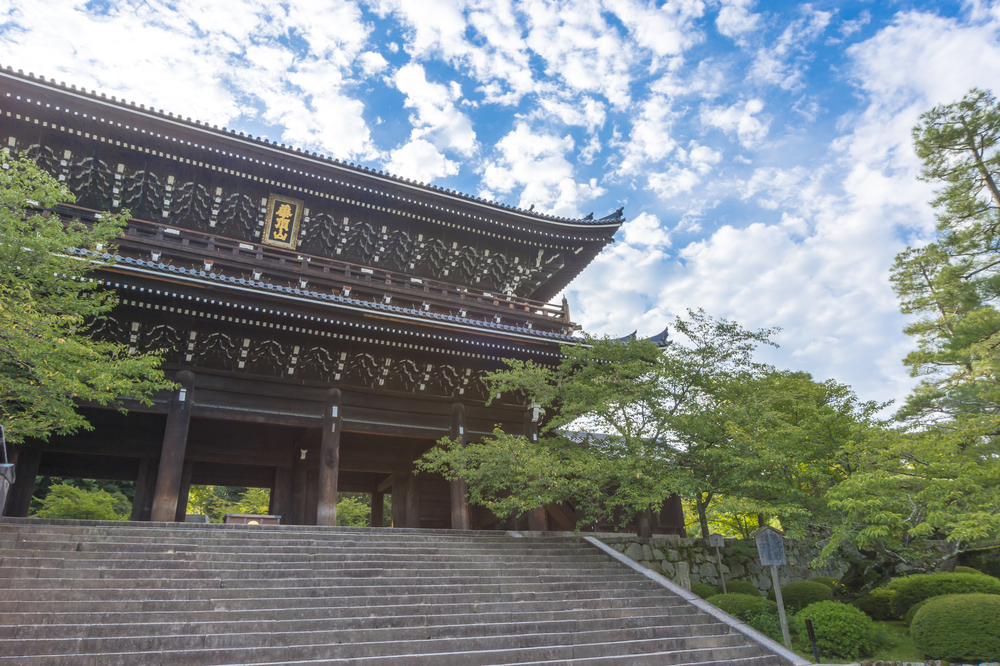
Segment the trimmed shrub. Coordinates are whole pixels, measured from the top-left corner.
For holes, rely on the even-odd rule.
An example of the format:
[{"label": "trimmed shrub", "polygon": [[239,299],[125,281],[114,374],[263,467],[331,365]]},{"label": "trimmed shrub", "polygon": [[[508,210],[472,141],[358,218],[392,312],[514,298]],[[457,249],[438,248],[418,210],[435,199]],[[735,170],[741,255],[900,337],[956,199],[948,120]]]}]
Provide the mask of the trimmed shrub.
[{"label": "trimmed shrub", "polygon": [[740,620],[749,621],[754,617],[767,613],[777,613],[777,604],[758,595],[751,595],[730,593],[712,596],[705,600]]},{"label": "trimmed shrub", "polygon": [[955,567],[953,573],[957,573],[976,574],[987,575],[977,569],[970,567],[960,565]]},{"label": "trimmed shrub", "polygon": [[[829,599],[833,591],[824,584],[810,581],[794,581],[781,587],[782,595],[786,610],[791,613],[795,613],[811,604]],[[768,599],[777,600],[773,589],[768,592]]]},{"label": "trimmed shrub", "polygon": [[957,594],[938,596],[930,599],[914,616],[910,630],[916,648],[928,659],[938,659],[959,662],[1000,662],[1000,596],[989,594]]},{"label": "trimmed shrub", "polygon": [[837,580],[831,577],[825,576],[817,576],[809,579],[810,582],[816,582],[825,585],[832,590],[836,588],[838,584]]},{"label": "trimmed shrub", "polygon": [[[741,580],[726,580],[726,590],[728,594],[743,594],[761,596],[760,591],[751,583]],[[721,592],[721,584],[717,590],[717,591]]]},{"label": "trimmed shrub", "polygon": [[818,646],[823,657],[838,657],[852,660],[869,655],[875,650],[875,626],[871,618],[855,607],[835,601],[821,601],[809,605],[794,616],[793,621],[797,633],[805,634],[805,619],[812,620]]},{"label": "trimmed shrub", "polygon": [[913,605],[906,613],[903,619],[904,623],[908,626],[910,626],[915,615],[917,611],[925,605],[932,599],[937,597],[930,597]]},{"label": "trimmed shrub", "polygon": [[911,606],[927,598],[951,594],[1000,594],[1000,579],[978,574],[954,573],[935,573],[931,574],[918,574],[896,579],[889,582],[887,588],[897,591],[893,603],[893,611],[897,617],[904,617]]},{"label": "trimmed shrub", "polygon": [[898,619],[893,610],[893,601],[896,595],[896,591],[884,587],[880,587],[873,590],[868,594],[855,601],[853,604],[874,620],[882,621]]},{"label": "trimmed shrub", "polygon": [[707,584],[699,582],[691,582],[691,591],[695,594],[703,599],[716,595],[716,591],[715,588]]}]

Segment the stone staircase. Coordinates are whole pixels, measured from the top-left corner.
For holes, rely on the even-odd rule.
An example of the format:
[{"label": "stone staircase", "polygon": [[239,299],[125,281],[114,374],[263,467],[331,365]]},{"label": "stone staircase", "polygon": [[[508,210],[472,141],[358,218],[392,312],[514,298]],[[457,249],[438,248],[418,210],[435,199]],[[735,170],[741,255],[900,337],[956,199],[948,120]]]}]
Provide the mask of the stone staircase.
[{"label": "stone staircase", "polygon": [[563,664],[568,666],[717,664],[776,665],[784,662],[752,640],[578,538],[518,538],[501,532],[140,523],[1,519],[0,524],[0,666],[196,666],[246,664],[456,665]]}]

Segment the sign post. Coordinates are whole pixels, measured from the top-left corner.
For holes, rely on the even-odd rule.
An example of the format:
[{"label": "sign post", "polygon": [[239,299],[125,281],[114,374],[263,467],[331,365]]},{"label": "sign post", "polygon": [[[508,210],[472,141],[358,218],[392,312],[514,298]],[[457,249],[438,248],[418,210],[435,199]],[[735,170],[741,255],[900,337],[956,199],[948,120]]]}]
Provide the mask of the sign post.
[{"label": "sign post", "polygon": [[727,593],[725,576],[723,571],[723,567],[720,549],[724,546],[724,540],[721,534],[710,534],[708,539],[710,547],[714,548],[717,560],[720,580],[721,580],[723,594]]},{"label": "sign post", "polygon": [[765,526],[753,532],[762,566],[770,566],[785,647],[791,650],[791,642],[778,575],[777,566],[786,564],[783,539],[783,533],[769,526]]},{"label": "sign post", "polygon": [[0,426],[0,456],[3,456],[0,460],[0,516],[2,516],[5,508],[7,498],[10,490],[15,480],[15,466],[9,463],[7,455],[6,445],[3,426]]}]

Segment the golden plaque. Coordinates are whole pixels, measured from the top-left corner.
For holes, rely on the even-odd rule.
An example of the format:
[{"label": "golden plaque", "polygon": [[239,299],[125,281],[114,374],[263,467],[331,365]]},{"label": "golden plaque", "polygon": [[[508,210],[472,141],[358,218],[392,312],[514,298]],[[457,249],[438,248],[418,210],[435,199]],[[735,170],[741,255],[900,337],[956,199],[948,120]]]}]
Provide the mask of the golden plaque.
[{"label": "golden plaque", "polygon": [[269,198],[266,216],[266,223],[262,243],[280,247],[295,250],[303,209],[303,201],[280,195],[271,194]]}]

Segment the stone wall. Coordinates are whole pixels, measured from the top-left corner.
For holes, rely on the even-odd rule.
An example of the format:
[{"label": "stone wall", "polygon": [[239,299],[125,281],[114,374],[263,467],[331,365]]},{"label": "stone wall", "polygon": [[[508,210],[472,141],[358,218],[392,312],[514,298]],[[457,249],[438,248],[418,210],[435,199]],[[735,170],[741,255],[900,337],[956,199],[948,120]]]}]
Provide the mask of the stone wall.
[{"label": "stone wall", "polygon": [[[680,584],[676,563],[685,561],[689,566],[690,580],[716,586],[721,584],[715,552],[704,539],[679,537],[675,535],[655,535],[649,540],[628,534],[614,535],[598,535],[602,541],[645,567],[662,574]],[[721,549],[723,569],[727,581],[736,579],[750,582],[764,593],[772,587],[770,568],[761,567],[754,542],[725,538],[725,547]],[[807,540],[785,540],[787,565],[779,567],[779,578],[781,585],[797,580],[803,580],[817,576],[830,576],[838,580],[847,569],[846,564],[833,562],[815,570],[808,564],[818,555],[821,548],[817,543]]]}]

